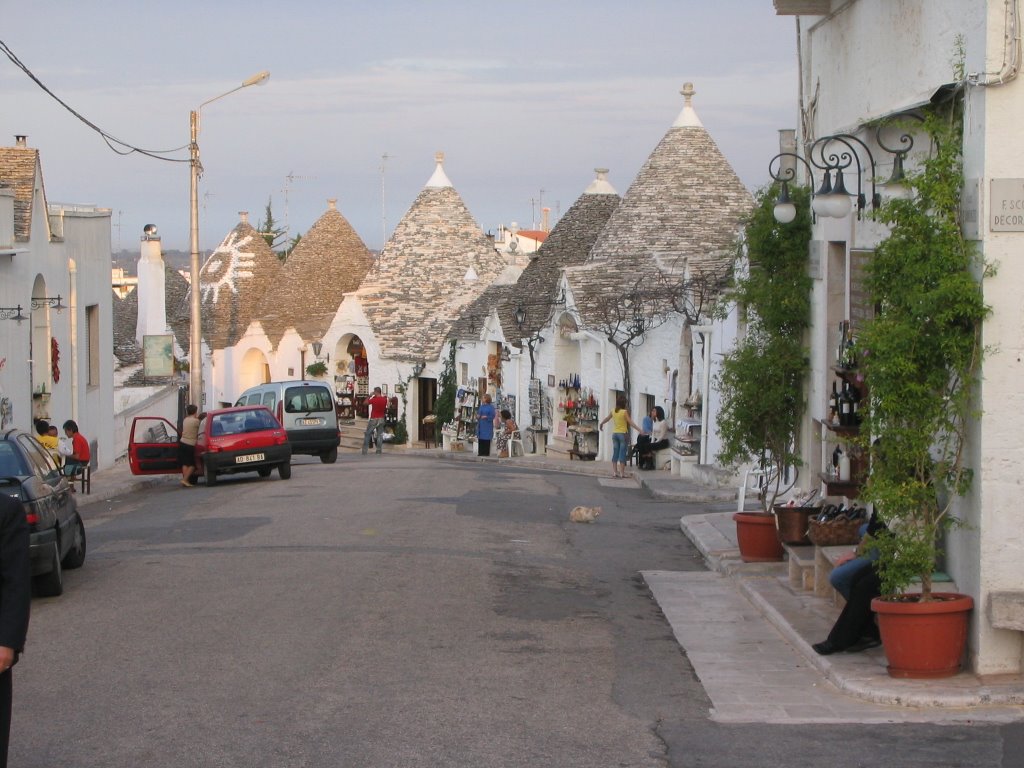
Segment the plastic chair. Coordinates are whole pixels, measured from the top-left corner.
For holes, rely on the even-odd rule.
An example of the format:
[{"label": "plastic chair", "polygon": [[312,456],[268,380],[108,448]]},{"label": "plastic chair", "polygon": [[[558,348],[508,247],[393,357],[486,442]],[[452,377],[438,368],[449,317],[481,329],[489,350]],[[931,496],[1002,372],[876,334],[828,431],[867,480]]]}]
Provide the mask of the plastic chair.
[{"label": "plastic chair", "polygon": [[[746,495],[748,488],[751,490],[760,490],[761,481],[767,473],[767,470],[759,469],[749,468],[744,471],[743,478],[738,491],[738,512],[744,512]],[[757,485],[752,487],[748,486],[752,477],[757,480]]]},{"label": "plastic chair", "polygon": [[510,437],[508,441],[508,447],[509,457],[515,456],[514,446],[518,444],[519,450],[519,455],[522,456],[526,455],[523,439],[519,430],[515,430]]}]

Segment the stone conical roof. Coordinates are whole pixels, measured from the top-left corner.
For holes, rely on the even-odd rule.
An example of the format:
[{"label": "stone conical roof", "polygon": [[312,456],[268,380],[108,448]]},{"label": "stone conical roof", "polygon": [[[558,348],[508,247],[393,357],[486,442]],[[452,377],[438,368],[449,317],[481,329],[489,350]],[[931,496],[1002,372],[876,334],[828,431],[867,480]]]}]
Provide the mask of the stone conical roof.
[{"label": "stone conical roof", "polygon": [[327,210],[301,239],[284,264],[277,287],[263,297],[259,318],[272,345],[276,346],[289,327],[295,328],[302,337],[309,340],[320,338],[330,325],[346,293],[356,291],[374,261],[365,244],[336,206],[336,200],[330,199]]},{"label": "stone conical roof", "polygon": [[[136,339],[136,333],[138,318],[138,290],[136,289],[123,298],[114,293],[112,304],[114,352],[120,363],[125,365],[142,362],[143,352]],[[167,315],[167,323],[179,344],[187,353],[189,345],[189,330],[188,283],[180,273],[165,264],[165,311]]]},{"label": "stone conical roof", "polygon": [[[504,328],[515,328],[514,309],[520,303],[527,312],[521,336],[528,337],[539,331],[547,323],[556,298],[556,291],[562,269],[585,263],[593,246],[621,201],[621,197],[607,180],[608,169],[597,167],[595,179],[558,222],[520,277],[509,305],[499,310]],[[552,302],[547,308],[543,305]]]},{"label": "stone conical roof", "polygon": [[459,313],[483,292],[504,269],[504,261],[473,218],[443,170],[443,155],[439,153],[434,174],[397,226],[374,266],[366,276],[357,294],[374,333],[383,357],[405,359],[436,359]]},{"label": "stone conical roof", "polygon": [[736,242],[744,219],[753,207],[753,199],[700,121],[692,106],[693,86],[687,82],[682,91],[686,104],[675,122],[648,158],[594,245],[586,266],[572,271],[574,294],[583,299],[591,292],[620,288],[652,270],[682,274],[688,269],[692,272],[723,271],[731,264]]},{"label": "stone conical roof", "polygon": [[247,220],[248,214],[243,212],[241,221],[212,253],[203,266],[200,276],[202,307],[203,336],[212,349],[223,349],[234,345],[242,336],[253,319],[257,318],[259,308],[267,291],[277,286],[282,264],[261,235]]}]

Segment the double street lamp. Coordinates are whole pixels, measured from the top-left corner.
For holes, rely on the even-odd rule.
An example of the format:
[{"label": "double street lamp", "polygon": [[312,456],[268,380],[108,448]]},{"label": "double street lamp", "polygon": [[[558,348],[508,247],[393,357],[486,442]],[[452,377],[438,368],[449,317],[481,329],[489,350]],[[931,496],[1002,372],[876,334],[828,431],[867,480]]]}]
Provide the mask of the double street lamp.
[{"label": "double street lamp", "polygon": [[270,78],[270,71],[262,71],[250,77],[234,88],[202,103],[197,109],[190,112],[190,245],[191,252],[190,267],[191,292],[190,315],[190,400],[202,409],[203,404],[202,361],[201,346],[202,342],[199,240],[198,205],[198,183],[202,168],[199,157],[198,135],[200,128],[200,114],[203,107],[234,92],[253,85],[262,85]]}]

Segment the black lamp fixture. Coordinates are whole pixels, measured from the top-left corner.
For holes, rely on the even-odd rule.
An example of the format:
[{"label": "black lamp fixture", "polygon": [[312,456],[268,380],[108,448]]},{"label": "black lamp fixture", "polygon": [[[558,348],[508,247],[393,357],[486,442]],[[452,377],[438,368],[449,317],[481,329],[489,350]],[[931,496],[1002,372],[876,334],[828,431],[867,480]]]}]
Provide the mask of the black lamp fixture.
[{"label": "black lamp fixture", "polygon": [[[861,219],[868,202],[863,183],[864,172],[870,171],[872,211],[881,205],[881,197],[875,185],[876,162],[867,144],[855,136],[848,134],[836,134],[818,139],[811,146],[805,158],[793,152],[781,152],[769,161],[769,172],[772,178],[782,185],[773,213],[777,222],[785,224],[795,220],[796,209],[789,195],[788,186],[796,177],[795,161],[802,162],[813,184],[815,167],[822,172],[821,184],[813,194],[811,205],[814,215],[826,218],[843,218],[849,214],[856,204],[857,218]],[[848,192],[845,182],[846,170],[856,167],[857,193]],[[861,159],[862,152],[866,160]]]},{"label": "black lamp fixture", "polygon": [[426,366],[424,361],[418,361],[413,365],[412,372],[414,378],[419,378],[424,371]]},{"label": "black lamp fixture", "polygon": [[902,132],[897,139],[897,146],[893,147],[888,146],[883,140],[883,133],[891,127],[898,127],[900,122],[909,119],[924,122],[924,117],[914,113],[905,113],[895,120],[895,124],[888,122],[881,123],[876,130],[876,142],[880,148],[893,155],[893,168],[890,178],[882,185],[888,190],[887,194],[892,197],[903,197],[906,192],[905,181],[904,160],[914,146],[914,136],[909,132]]},{"label": "black lamp fixture", "polygon": [[514,313],[514,319],[519,330],[522,330],[525,324],[527,317],[527,313],[525,308],[521,303],[516,306]]},{"label": "black lamp fixture", "polygon": [[58,293],[58,296],[54,298],[48,297],[33,297],[31,301],[31,310],[37,310],[46,306],[54,308],[59,313],[66,307],[62,302],[62,298]]},{"label": "black lamp fixture", "polygon": [[17,307],[0,307],[0,319],[11,319],[20,324],[25,320],[28,319],[22,312],[22,306],[18,305]]},{"label": "black lamp fixture", "polygon": [[321,353],[323,348],[323,344],[321,340],[317,339],[311,343],[312,350],[317,360],[323,360],[328,363],[330,359],[329,354],[324,357],[321,357]]}]

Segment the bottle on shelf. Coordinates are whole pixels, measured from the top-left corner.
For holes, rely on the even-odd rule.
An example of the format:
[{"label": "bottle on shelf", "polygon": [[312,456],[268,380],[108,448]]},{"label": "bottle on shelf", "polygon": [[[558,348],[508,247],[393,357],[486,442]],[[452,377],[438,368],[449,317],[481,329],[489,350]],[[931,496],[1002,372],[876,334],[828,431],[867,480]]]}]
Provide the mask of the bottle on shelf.
[{"label": "bottle on shelf", "polygon": [[853,398],[850,391],[848,382],[844,380],[842,390],[839,395],[839,425],[845,427],[853,426]]},{"label": "bottle on shelf", "polygon": [[840,453],[838,464],[838,480],[841,482],[849,482],[851,479],[851,461],[848,452],[842,451]]},{"label": "bottle on shelf", "polygon": [[829,406],[830,412],[829,419],[830,423],[834,424],[838,422],[840,410],[839,395],[837,389],[837,382],[833,379],[832,386],[832,390],[829,401]]},{"label": "bottle on shelf", "polygon": [[850,427],[856,427],[860,426],[860,390],[852,384],[850,386]]},{"label": "bottle on shelf", "polygon": [[846,339],[845,345],[841,353],[841,367],[845,369],[852,369],[857,368],[855,339],[853,335],[849,334]]}]

